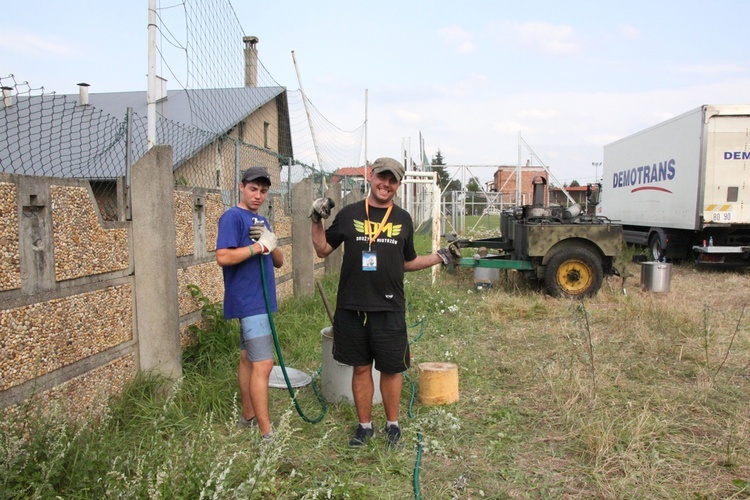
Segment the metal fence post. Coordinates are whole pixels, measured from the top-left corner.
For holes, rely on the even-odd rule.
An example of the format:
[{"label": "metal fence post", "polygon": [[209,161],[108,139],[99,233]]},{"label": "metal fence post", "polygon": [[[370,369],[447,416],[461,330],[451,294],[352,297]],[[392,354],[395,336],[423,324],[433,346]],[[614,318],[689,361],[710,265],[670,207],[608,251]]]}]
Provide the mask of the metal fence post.
[{"label": "metal fence post", "polygon": [[238,195],[239,196],[238,189],[239,191],[240,173],[240,145],[239,141],[235,139],[234,141],[235,149],[235,176],[233,190],[231,198],[233,207],[239,203]]}]

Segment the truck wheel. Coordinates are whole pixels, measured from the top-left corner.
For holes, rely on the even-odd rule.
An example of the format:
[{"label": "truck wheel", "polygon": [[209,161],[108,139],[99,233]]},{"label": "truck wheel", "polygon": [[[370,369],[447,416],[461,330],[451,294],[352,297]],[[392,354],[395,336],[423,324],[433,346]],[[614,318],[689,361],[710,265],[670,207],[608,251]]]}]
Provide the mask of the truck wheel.
[{"label": "truck wheel", "polygon": [[603,278],[603,272],[601,259],[591,251],[585,248],[566,247],[562,249],[553,256],[548,263],[545,272],[545,283],[549,294],[555,297],[566,296],[572,298],[588,297],[597,293],[601,286]]},{"label": "truck wheel", "polygon": [[662,237],[658,232],[654,232],[651,236],[649,240],[649,254],[653,261],[661,262],[664,258],[666,254],[666,245]]}]

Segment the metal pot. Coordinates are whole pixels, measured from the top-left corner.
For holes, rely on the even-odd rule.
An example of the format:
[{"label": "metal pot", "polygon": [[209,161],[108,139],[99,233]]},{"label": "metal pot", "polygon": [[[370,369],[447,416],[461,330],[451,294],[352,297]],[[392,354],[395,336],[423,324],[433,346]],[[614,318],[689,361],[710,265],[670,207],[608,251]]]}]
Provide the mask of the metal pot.
[{"label": "metal pot", "polygon": [[669,292],[671,279],[671,264],[662,262],[641,262],[641,274],[640,283],[644,291],[661,292]]}]

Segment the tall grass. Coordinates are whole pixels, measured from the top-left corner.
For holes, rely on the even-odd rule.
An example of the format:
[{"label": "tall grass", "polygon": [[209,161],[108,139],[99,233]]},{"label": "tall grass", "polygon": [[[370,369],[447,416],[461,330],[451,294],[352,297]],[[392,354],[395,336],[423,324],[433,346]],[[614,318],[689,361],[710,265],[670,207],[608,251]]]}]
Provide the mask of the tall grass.
[{"label": "tall grass", "polygon": [[[27,410],[0,420],[0,498],[394,498],[413,498],[418,435],[422,446],[418,487],[423,498],[591,497],[598,498],[720,498],[748,496],[750,420],[746,400],[750,389],[750,343],[745,305],[750,295],[750,275],[746,272],[712,272],[676,265],[669,294],[642,292],[635,278],[628,278],[624,294],[620,278],[610,278],[597,296],[582,302],[553,299],[505,273],[491,291],[476,292],[471,270],[443,273],[434,287],[428,271],[406,274],[412,359],[402,396],[401,422],[405,447],[389,452],[380,435],[360,451],[349,449],[348,442],[357,419],[352,404],[329,404],[323,421],[312,425],[301,419],[286,390],[271,390],[272,419],[280,420],[275,447],[261,449],[256,430],[239,429],[236,378],[239,336],[236,323],[222,321],[220,310],[206,303],[203,327],[196,332],[197,343],[184,351],[183,378],[175,383],[141,373],[99,419],[68,422],[64,408],[48,408],[44,415]],[[317,291],[315,296],[284,301],[274,319],[286,364],[313,375],[321,367],[321,329],[330,324]],[[417,364],[427,361],[452,361],[459,366],[460,400],[449,406],[423,406],[411,392],[419,387]],[[303,413],[316,414],[322,409],[311,385],[295,391]],[[336,276],[322,280],[329,302],[335,303]],[[375,406],[374,419],[378,432],[385,422],[382,406]],[[428,252],[429,240],[419,240],[420,253]],[[638,267],[624,261],[635,277]]]}]

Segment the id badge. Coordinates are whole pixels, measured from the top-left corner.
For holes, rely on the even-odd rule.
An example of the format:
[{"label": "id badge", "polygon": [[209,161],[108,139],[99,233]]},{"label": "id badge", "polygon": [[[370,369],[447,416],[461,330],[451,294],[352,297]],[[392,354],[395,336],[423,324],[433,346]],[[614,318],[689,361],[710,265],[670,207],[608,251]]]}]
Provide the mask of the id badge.
[{"label": "id badge", "polygon": [[374,251],[362,251],[362,271],[377,271],[377,253]]}]

